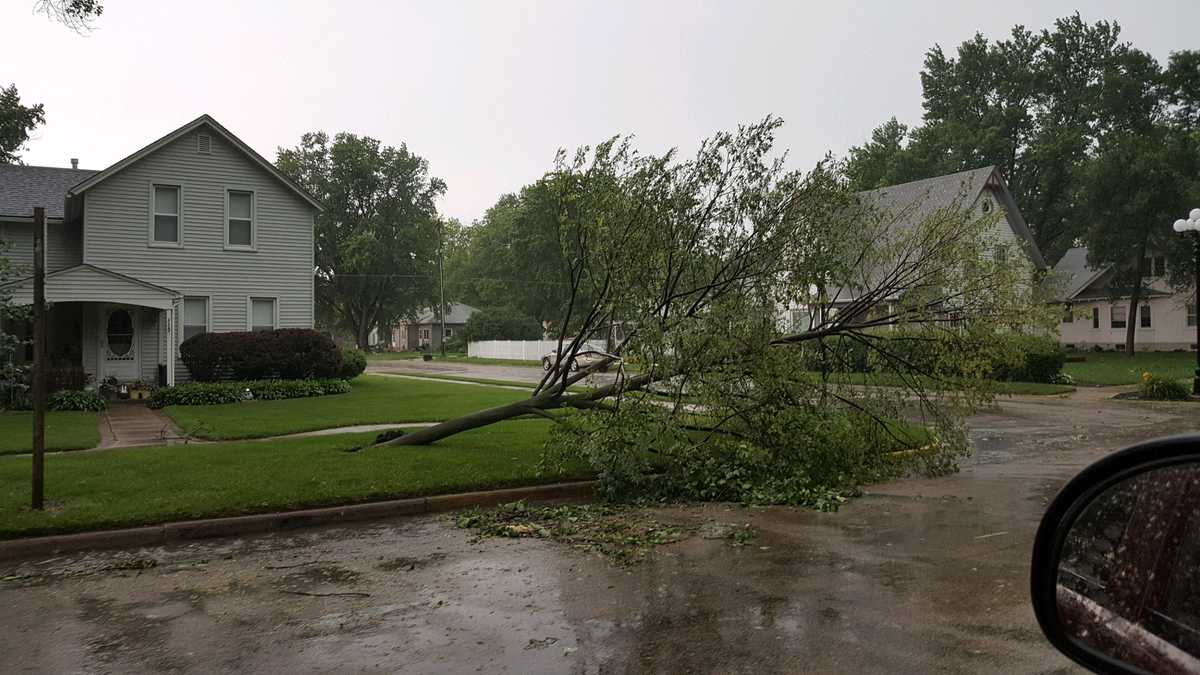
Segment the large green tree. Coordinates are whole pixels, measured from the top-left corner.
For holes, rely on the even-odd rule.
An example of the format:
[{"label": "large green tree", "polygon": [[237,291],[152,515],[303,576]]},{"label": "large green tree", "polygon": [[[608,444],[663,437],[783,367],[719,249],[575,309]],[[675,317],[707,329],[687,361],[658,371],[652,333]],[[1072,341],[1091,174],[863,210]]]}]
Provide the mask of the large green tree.
[{"label": "large green tree", "polygon": [[893,119],[876,130],[868,144],[851,149],[846,171],[856,189],[866,189],[988,165],[1000,166],[1041,250],[1054,261],[1090,226],[1092,213],[1085,207],[1083,194],[1088,163],[1105,135],[1126,128],[1128,117],[1140,115],[1152,101],[1135,101],[1125,89],[1131,84],[1129,69],[1138,65],[1143,55],[1120,38],[1120,26],[1114,22],[1085,23],[1078,14],[1057,20],[1053,28],[1035,32],[1016,25],[1007,38],[990,42],[979,34],[960,45],[952,56],[937,45],[927,52],[921,76],[924,114],[921,124],[908,130]]},{"label": "large green tree", "polygon": [[472,226],[460,230],[447,261],[447,292],[453,299],[480,307],[509,307],[540,322],[559,319],[570,296],[570,277],[560,237],[559,214],[561,196],[550,181],[543,179],[526,186],[516,193],[504,195]]},{"label": "large green tree", "polygon": [[30,133],[45,121],[43,104],[24,105],[14,84],[7,87],[0,87],[0,164],[9,164],[20,163],[19,154],[28,140]]},{"label": "large green tree", "polygon": [[[527,399],[463,416],[379,444],[424,444],[504,420],[531,415],[555,420],[559,445],[572,459],[587,460],[610,485],[615,476],[637,481],[650,454],[682,481],[720,472],[720,482],[768,484],[788,501],[814,485],[858,473],[857,457],[879,468],[889,447],[861,435],[870,430],[888,436],[898,416],[919,416],[937,429],[937,441],[908,457],[941,469],[967,446],[960,422],[968,406],[983,395],[977,384],[991,371],[990,353],[1009,326],[1033,324],[1046,307],[1033,298],[1025,271],[994,256],[987,232],[996,221],[961,204],[935,210],[919,223],[897,223],[908,211],[877,213],[845,191],[843,179],[824,163],[809,173],[787,170],[773,144],[780,120],[772,118],[703,141],[694,157],[680,159],[673,150],[653,156],[636,152],[628,139],[618,138],[560,157],[544,180],[557,205],[555,223],[569,291],[556,320],[559,356]],[[811,362],[844,343],[856,345],[901,387],[864,387],[811,373]],[[575,355],[619,319],[627,330],[597,362],[578,367]],[[778,323],[781,305],[801,300],[814,320],[782,332]],[[604,366],[617,372],[612,380],[591,384],[587,378]],[[943,372],[956,373],[950,386],[929,386]],[[914,344],[934,350],[933,358],[914,359]],[[849,290],[814,294],[814,288]]]},{"label": "large green tree", "polygon": [[447,188],[441,179],[430,176],[426,160],[410,152],[406,146],[386,146],[373,138],[341,132],[331,139],[325,132],[306,133],[297,147],[278,150],[277,166],[320,200],[326,209],[317,216],[315,231],[315,266],[318,321],[350,332],[361,349],[366,347],[371,330],[411,316],[437,298],[437,259],[442,230],[434,202]]}]

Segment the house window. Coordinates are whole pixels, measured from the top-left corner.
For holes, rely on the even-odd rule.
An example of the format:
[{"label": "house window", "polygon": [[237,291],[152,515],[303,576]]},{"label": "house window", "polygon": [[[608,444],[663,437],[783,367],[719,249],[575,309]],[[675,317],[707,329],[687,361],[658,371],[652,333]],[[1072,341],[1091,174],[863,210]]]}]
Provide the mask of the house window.
[{"label": "house window", "polygon": [[1151,308],[1149,304],[1144,304],[1139,307],[1140,328],[1152,328],[1151,319]]},{"label": "house window", "polygon": [[250,329],[254,331],[267,330],[273,330],[276,326],[276,300],[273,298],[250,298],[249,321]]},{"label": "house window", "polygon": [[1069,304],[1064,306],[1064,313],[1061,322],[1064,323],[1073,323],[1073,314],[1071,306]]},{"label": "house window", "polygon": [[180,187],[168,185],[154,185],[152,189],[152,210],[151,239],[152,243],[159,244],[179,245],[181,240],[180,209]]},{"label": "house window", "polygon": [[1188,302],[1187,311],[1187,319],[1186,323],[1188,327],[1195,327],[1197,324],[1197,306],[1194,298]]},{"label": "house window", "polygon": [[444,332],[445,333],[445,337],[452,337],[453,335],[453,329],[447,327]]},{"label": "house window", "polygon": [[1111,328],[1125,328],[1127,324],[1127,308],[1124,306],[1119,306],[1115,305],[1111,307],[1110,316]]},{"label": "house window", "polygon": [[194,336],[208,332],[208,297],[186,297],[183,303],[183,339],[186,340]]},{"label": "house window", "polygon": [[1166,275],[1165,256],[1144,257],[1142,263],[1145,277],[1162,277]]},{"label": "house window", "polygon": [[227,220],[226,245],[230,247],[243,248],[252,248],[254,244],[253,204],[254,198],[254,193],[249,191],[229,190],[227,194]]},{"label": "house window", "polygon": [[1092,328],[1097,330],[1100,326],[1100,321],[1099,317],[1100,313],[1098,307],[1092,307]]},{"label": "house window", "polygon": [[420,330],[420,340],[431,340],[431,329],[425,328]]}]

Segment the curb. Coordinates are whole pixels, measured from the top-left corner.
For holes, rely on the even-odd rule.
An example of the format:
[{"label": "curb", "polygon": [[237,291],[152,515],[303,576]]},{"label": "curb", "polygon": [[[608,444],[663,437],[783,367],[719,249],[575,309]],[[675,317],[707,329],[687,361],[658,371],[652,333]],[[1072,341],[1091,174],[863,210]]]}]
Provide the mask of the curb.
[{"label": "curb", "polygon": [[584,500],[594,497],[597,481],[577,481],[571,482],[393,500],[261,514],[172,522],[159,525],[46,536],[0,541],[0,562],[80,551],[153,546],[212,538],[354,522],[382,518],[442,512],[521,500],[537,501]]}]

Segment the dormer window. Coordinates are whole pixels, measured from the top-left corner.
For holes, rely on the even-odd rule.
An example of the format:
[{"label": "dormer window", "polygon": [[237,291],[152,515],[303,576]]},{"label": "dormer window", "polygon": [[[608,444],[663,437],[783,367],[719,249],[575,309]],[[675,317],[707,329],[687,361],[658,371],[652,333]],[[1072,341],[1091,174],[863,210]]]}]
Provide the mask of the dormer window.
[{"label": "dormer window", "polygon": [[181,187],[177,185],[154,184],[151,188],[151,208],[150,241],[151,245],[168,246],[180,246],[182,238],[181,205]]}]

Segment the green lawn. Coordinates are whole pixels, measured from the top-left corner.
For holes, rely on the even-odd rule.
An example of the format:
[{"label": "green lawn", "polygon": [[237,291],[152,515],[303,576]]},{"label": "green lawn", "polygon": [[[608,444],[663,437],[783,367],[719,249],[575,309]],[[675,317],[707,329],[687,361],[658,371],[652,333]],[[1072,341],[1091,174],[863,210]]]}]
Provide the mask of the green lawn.
[{"label": "green lawn", "polygon": [[1081,357],[1087,359],[1082,362],[1068,362],[1064,367],[1064,371],[1072,376],[1078,384],[1095,385],[1126,385],[1137,384],[1144,372],[1179,380],[1192,379],[1196,366],[1196,352],[1136,352],[1132,358],[1120,352],[1072,352],[1071,357]]},{"label": "green lawn", "polygon": [[[91,412],[48,412],[46,418],[46,450],[75,450],[95,447],[99,443],[98,414]],[[0,455],[30,452],[32,448],[32,412],[0,412]]]},{"label": "green lawn", "polygon": [[363,424],[442,421],[465,413],[514,401],[528,396],[525,392],[450,382],[437,382],[362,374],[352,382],[352,390],[349,394],[271,401],[259,401],[203,406],[169,406],[163,410],[185,433],[205,438],[222,440],[232,439],[259,438],[320,429]]},{"label": "green lawn", "polygon": [[559,475],[540,475],[537,467],[550,422],[540,420],[517,420],[467,432],[428,447],[398,447],[351,453],[345,451],[372,441],[374,434],[355,434],[276,441],[250,441],[107,450],[90,453],[50,455],[46,461],[48,511],[37,513],[28,510],[30,462],[26,457],[0,458],[0,538],[139,525],[183,519],[262,512],[553,481],[585,475],[582,469]]}]

